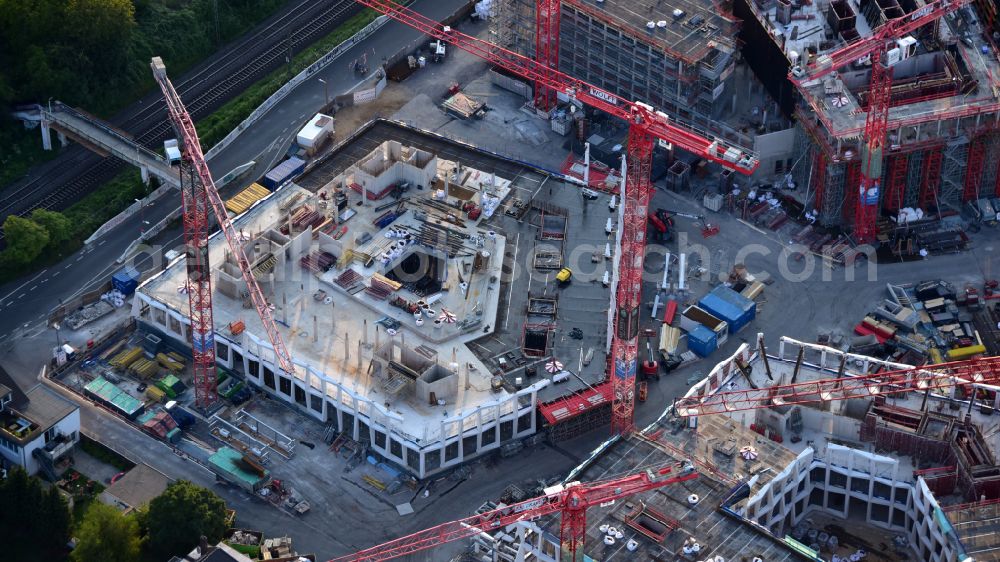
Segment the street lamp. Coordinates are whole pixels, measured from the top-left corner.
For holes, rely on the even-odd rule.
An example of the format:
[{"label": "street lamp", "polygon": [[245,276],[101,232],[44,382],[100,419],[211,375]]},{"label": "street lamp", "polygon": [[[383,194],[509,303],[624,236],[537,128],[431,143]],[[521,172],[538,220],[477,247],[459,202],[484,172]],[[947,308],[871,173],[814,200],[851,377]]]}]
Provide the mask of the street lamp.
[{"label": "street lamp", "polygon": [[59,331],[61,327],[59,323],[57,322],[53,322],[51,326],[55,331],[56,332],[57,346],[57,347],[61,347],[62,346],[61,339]]},{"label": "street lamp", "polygon": [[321,78],[318,78],[318,81],[324,85],[325,103],[325,105],[329,105],[329,100],[328,85],[327,81]]},{"label": "street lamp", "polygon": [[141,225],[140,226],[140,236],[144,234],[145,227],[148,223],[144,218],[144,209],[145,205],[143,203],[141,199],[135,198],[134,201],[139,204]]}]

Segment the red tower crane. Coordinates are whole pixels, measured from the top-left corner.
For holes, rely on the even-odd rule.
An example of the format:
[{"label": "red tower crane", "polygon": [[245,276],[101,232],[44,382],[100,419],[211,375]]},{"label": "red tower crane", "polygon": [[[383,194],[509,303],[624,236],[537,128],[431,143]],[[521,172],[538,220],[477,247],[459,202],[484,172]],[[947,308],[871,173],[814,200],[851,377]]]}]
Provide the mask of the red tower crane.
[{"label": "red tower crane", "polygon": [[151,64],[154,76],[164,94],[169,118],[181,144],[182,156],[180,177],[182,186],[183,223],[186,249],[187,279],[186,290],[188,294],[196,405],[201,408],[207,408],[218,401],[210,266],[209,259],[209,212],[213,212],[241,269],[251,299],[257,310],[281,368],[288,373],[294,373],[294,363],[278,332],[267,302],[254,276],[238,235],[229,218],[223,202],[216,188],[202,150],[194,124],[180,97],[167,76],[165,66],[160,57],[153,57]]},{"label": "red tower crane", "polygon": [[960,385],[1000,385],[1000,357],[987,357],[933,365],[929,365],[856,376],[842,376],[828,379],[717,393],[678,399],[675,403],[676,412],[683,417],[717,414],[787,405],[814,403],[891,395],[902,392],[920,392]]},{"label": "red tower crane", "polygon": [[[536,59],[542,70],[558,71],[560,22],[561,14],[561,0],[536,0]],[[547,110],[551,109],[556,104],[556,91],[545,83],[536,81],[534,90],[535,94],[535,105],[538,109]]]},{"label": "red tower crane", "polygon": [[[612,93],[565,74],[544,64],[442,25],[391,0],[355,0],[360,4],[372,8],[429,36],[446,42],[509,72],[533,81],[537,91],[561,92],[580,102],[625,120],[630,125],[626,158],[627,182],[623,191],[624,213],[616,294],[611,358],[613,366],[611,375],[614,392],[612,430],[614,434],[629,433],[633,428],[635,381],[637,361],[643,264],[646,241],[646,217],[652,186],[649,177],[655,140],[659,139],[726,167],[750,175],[760,164],[755,155],[722,139],[706,138],[702,133],[672,121],[667,115],[644,103],[627,101]],[[556,2],[545,1],[547,19],[557,18]],[[558,56],[558,44],[549,39],[547,57]],[[558,34],[558,20],[555,26],[548,28]]]},{"label": "red tower crane", "polygon": [[698,474],[690,462],[685,461],[655,470],[651,469],[622,478],[586,483],[573,482],[549,494],[459,520],[446,523],[346,556],[335,558],[329,562],[375,562],[407,555],[454,541],[503,528],[516,522],[531,520],[561,511],[560,538],[562,548],[570,553],[572,561],[577,561],[577,551],[583,550],[586,528],[586,511],[588,507],[625,498],[635,494],[698,478]]},{"label": "red tower crane", "polygon": [[872,71],[868,99],[868,106],[863,136],[864,142],[861,151],[861,178],[855,203],[854,236],[859,243],[867,243],[875,240],[879,200],[891,97],[893,61],[887,46],[893,41],[969,3],[972,0],[935,0],[902,17],[887,21],[868,38],[849,44],[830,54],[818,57],[803,69],[799,67],[793,68],[788,78],[799,86],[822,77],[848,64],[870,55]]}]

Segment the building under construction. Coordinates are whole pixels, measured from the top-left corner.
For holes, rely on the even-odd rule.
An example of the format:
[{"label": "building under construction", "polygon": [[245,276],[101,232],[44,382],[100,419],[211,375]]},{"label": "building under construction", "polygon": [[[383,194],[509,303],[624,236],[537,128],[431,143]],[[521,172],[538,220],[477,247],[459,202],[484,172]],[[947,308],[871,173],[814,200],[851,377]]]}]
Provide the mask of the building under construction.
[{"label": "building under construction", "polygon": [[[820,223],[828,226],[853,225],[859,190],[865,126],[871,93],[871,56],[864,56],[813,81],[802,70],[830,64],[828,55],[850,44],[865,44],[887,19],[915,19],[937,10],[943,17],[893,41],[886,58],[893,78],[885,148],[876,158],[875,177],[881,177],[877,192],[880,215],[892,216],[901,208],[921,208],[929,215],[960,207],[963,203],[997,196],[1000,154],[1000,96],[996,77],[1000,74],[995,39],[995,2],[971,2],[956,11],[956,4],[915,0],[823,0],[803,3],[789,0],[680,1],[668,5],[653,0],[629,1],[563,0],[558,50],[560,70],[631,99],[648,102],[676,118],[765,153],[775,152],[773,144],[742,136],[726,124],[732,95],[742,95],[732,76],[738,57],[746,60],[784,115],[797,120],[796,141],[783,143],[782,156],[763,163],[758,175],[783,174],[790,164],[806,206],[817,209]],[[496,1],[495,36],[500,44],[524,54],[535,54],[535,3],[524,0]]]},{"label": "building under construction", "polygon": [[[984,390],[971,402],[962,384],[923,392],[897,392],[861,400],[816,396],[804,403],[782,404],[776,397],[758,408],[741,410],[738,402],[720,396],[759,389],[781,396],[777,388],[797,380],[802,383],[897,369],[902,365],[783,337],[777,349],[764,349],[761,335],[755,347],[744,344],[731,356],[721,361],[653,424],[626,438],[609,440],[562,480],[563,484],[609,479],[686,459],[698,466],[699,478],[587,509],[586,555],[595,560],[905,560],[948,561],[997,560],[1000,546],[996,536],[996,507],[1000,502],[997,430],[988,428],[999,394]],[[475,540],[478,550],[497,562],[529,558],[556,562],[560,530],[557,518],[520,523],[493,535],[480,534]],[[683,417],[685,400],[695,397],[703,406],[697,417]]]},{"label": "building under construction", "polygon": [[[997,195],[1000,97],[995,79],[1000,68],[989,22],[981,9],[987,1],[950,11],[949,5],[913,1],[879,0],[855,2],[839,0],[800,4],[781,0],[753,2],[737,1],[736,11],[744,20],[744,38],[758,47],[744,50],[748,61],[788,110],[796,99],[795,115],[807,139],[812,164],[798,168],[799,179],[810,186],[814,204],[824,224],[852,223],[860,179],[863,134],[871,93],[871,56],[865,56],[818,79],[809,79],[804,69],[823,67],[828,55],[848,44],[862,42],[890,18],[914,19],[938,10],[942,17],[894,40],[884,58],[892,72],[886,147],[881,154],[879,208],[885,216],[907,207],[931,212]],[[788,72],[803,80],[787,80]]]},{"label": "building under construction", "polygon": [[[723,111],[726,85],[733,71],[738,48],[736,38],[739,22],[726,12],[717,10],[709,1],[685,0],[667,6],[655,0],[612,0],[596,3],[591,0],[564,0],[562,6],[559,40],[559,67],[561,71],[629,99],[648,103],[687,123],[715,132],[719,126],[716,122]],[[528,56],[535,57],[535,40],[536,2],[529,0],[505,0],[495,3],[494,33],[497,44]]]},{"label": "building under construction", "polygon": [[[606,214],[587,212],[578,187],[538,171],[396,124],[379,121],[370,124],[299,176],[302,164],[289,159],[263,178],[267,187],[255,184],[225,202],[251,267],[297,366],[293,374],[282,369],[247,296],[247,286],[220,234],[209,241],[217,363],[259,390],[327,426],[326,438],[368,443],[371,451],[423,479],[485,454],[513,455],[553,424],[564,434],[607,425],[611,392],[605,377],[606,316],[595,315],[590,304],[610,299],[604,279],[612,262],[597,255],[593,272],[577,268],[570,286],[558,286],[553,278],[569,258],[571,249],[587,244],[603,249],[607,243]],[[179,257],[137,289],[132,311],[144,331],[157,334],[177,350],[186,349],[190,332],[184,259]],[[556,337],[558,327],[570,325],[578,336]]]}]

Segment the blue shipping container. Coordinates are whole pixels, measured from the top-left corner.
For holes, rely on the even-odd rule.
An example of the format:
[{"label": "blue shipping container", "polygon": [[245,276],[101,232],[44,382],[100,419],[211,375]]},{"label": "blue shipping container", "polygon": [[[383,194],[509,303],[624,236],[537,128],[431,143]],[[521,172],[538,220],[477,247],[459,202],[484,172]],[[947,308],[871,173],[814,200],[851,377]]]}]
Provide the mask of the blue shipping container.
[{"label": "blue shipping container", "polygon": [[294,177],[298,175],[304,170],[306,162],[298,158],[293,157],[283,161],[265,175],[261,182],[264,186],[272,191]]},{"label": "blue shipping container", "polygon": [[134,267],[128,266],[115,273],[112,277],[112,287],[127,296],[132,294],[135,290],[141,277],[140,273]]},{"label": "blue shipping container", "polygon": [[717,336],[713,331],[702,325],[700,325],[688,333],[688,349],[701,357],[707,357],[713,353],[717,348]]},{"label": "blue shipping container", "polygon": [[729,333],[733,334],[739,331],[755,318],[756,310],[756,303],[740,294],[725,286],[718,286],[699,301],[699,307],[707,311],[713,315],[727,322],[729,326]]}]

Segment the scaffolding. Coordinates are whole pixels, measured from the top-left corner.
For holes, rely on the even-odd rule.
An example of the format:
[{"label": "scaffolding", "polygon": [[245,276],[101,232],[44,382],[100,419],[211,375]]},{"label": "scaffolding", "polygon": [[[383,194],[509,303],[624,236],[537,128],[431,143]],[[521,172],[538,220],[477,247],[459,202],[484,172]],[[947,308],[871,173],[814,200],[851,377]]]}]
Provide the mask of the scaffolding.
[{"label": "scaffolding", "polygon": [[844,204],[842,208],[843,216],[845,223],[853,223],[860,193],[861,179],[861,163],[858,159],[848,163],[846,167],[843,188],[843,200]]},{"label": "scaffolding", "polygon": [[904,206],[904,193],[906,189],[907,180],[909,176],[908,159],[908,153],[892,155],[889,160],[889,164],[886,168],[886,177],[883,182],[886,187],[884,198],[884,209],[891,211],[897,211]]},{"label": "scaffolding", "polygon": [[813,208],[818,209],[823,207],[825,193],[826,167],[827,169],[826,156],[823,151],[817,148],[813,152],[813,172],[815,191],[815,195]]},{"label": "scaffolding", "polygon": [[965,202],[975,200],[980,198],[980,192],[983,170],[985,166],[986,146],[986,140],[983,135],[977,135],[973,140],[969,148],[965,171],[965,177],[963,183],[963,192],[962,201]]},{"label": "scaffolding", "polygon": [[941,183],[938,197],[939,201],[962,201],[965,191],[965,172],[969,149],[968,137],[962,136],[948,140],[943,149],[942,160]]},{"label": "scaffolding", "polygon": [[1000,196],[1000,185],[998,185],[1000,167],[992,164],[1000,161],[1000,133],[991,130],[986,139],[986,150],[987,156],[983,172],[983,176],[981,182],[981,196],[986,197]]},{"label": "scaffolding", "polygon": [[842,222],[842,209],[845,205],[845,196],[846,166],[841,163],[828,163],[824,169],[825,176],[823,205],[820,211],[820,221],[825,224],[838,224]]}]

